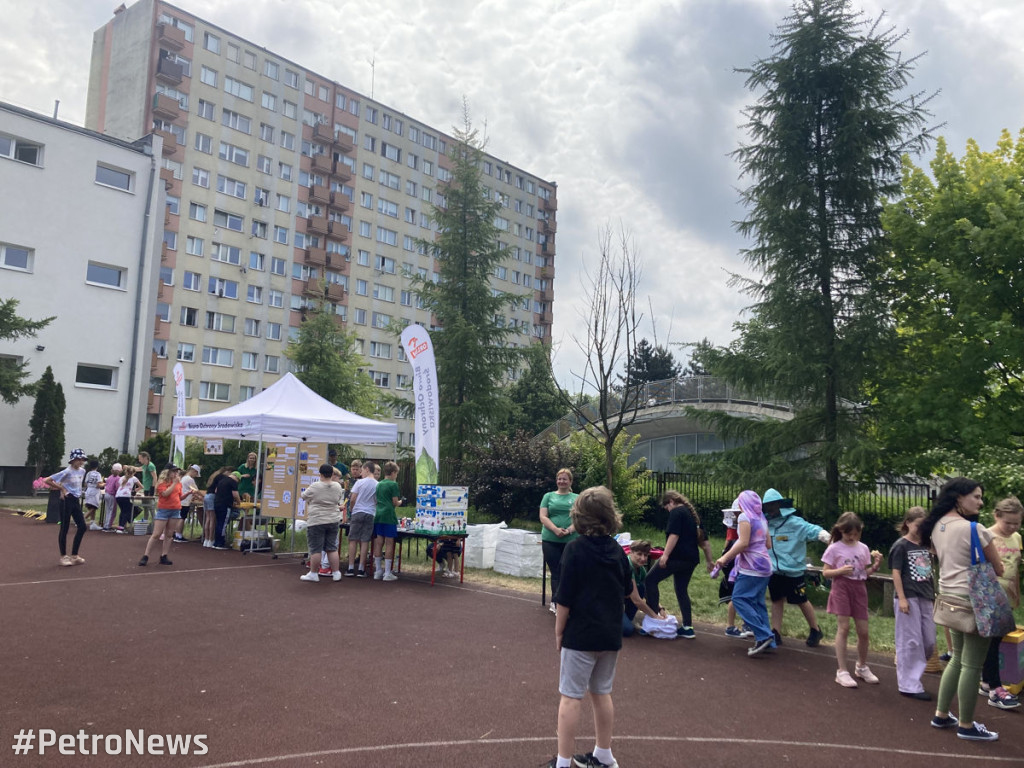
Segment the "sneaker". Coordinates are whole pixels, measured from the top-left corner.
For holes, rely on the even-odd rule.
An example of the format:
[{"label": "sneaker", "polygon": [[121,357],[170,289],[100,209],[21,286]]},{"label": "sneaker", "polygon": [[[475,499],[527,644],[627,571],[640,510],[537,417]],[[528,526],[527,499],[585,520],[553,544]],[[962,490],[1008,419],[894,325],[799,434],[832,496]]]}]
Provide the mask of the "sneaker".
[{"label": "sneaker", "polygon": [[742,638],[742,633],[739,627],[732,626],[728,626],[725,631],[725,635],[735,638]]},{"label": "sneaker", "polygon": [[354,568],[348,568],[346,572],[345,571],[345,576],[350,578],[355,577],[355,572]]},{"label": "sneaker", "polygon": [[1018,697],[1008,692],[1004,687],[1001,686],[991,691],[988,698],[988,704],[993,707],[1006,710],[1017,708],[1021,705]]},{"label": "sneaker", "polygon": [[73,565],[80,565],[86,562],[84,558],[78,555],[72,555],[70,558]]},{"label": "sneaker", "polygon": [[688,639],[695,639],[695,631],[692,626],[684,626],[677,629],[677,636]]},{"label": "sneaker", "polygon": [[942,662],[949,662],[951,659],[951,653],[947,652],[945,653],[944,653],[939,656],[939,660]]},{"label": "sneaker", "polygon": [[988,696],[990,695],[991,691],[990,685],[984,682],[980,682],[978,691],[979,695]]},{"label": "sneaker", "polygon": [[966,740],[977,741],[997,741],[999,736],[998,732],[989,731],[983,724],[974,721],[971,728],[959,727],[957,731],[958,738]]},{"label": "sneaker", "polygon": [[779,631],[773,628],[772,632],[774,640],[777,646],[781,646],[783,643],[781,635]]},{"label": "sneaker", "polygon": [[382,580],[384,576],[384,572],[380,569],[376,569],[374,573],[373,578],[375,580]]},{"label": "sneaker", "polygon": [[100,531],[104,530],[103,527],[94,522],[92,522],[89,527],[90,532],[91,531]]},{"label": "sneaker", "polygon": [[117,534],[125,534],[125,529],[121,526],[117,526],[113,531]]},{"label": "sneaker", "polygon": [[846,669],[837,671],[835,679],[835,682],[845,688],[857,688],[858,684],[849,673]]},{"label": "sneaker", "polygon": [[300,580],[310,582],[319,582],[321,577],[315,572],[310,571],[300,576]]},{"label": "sneaker", "polygon": [[367,574],[366,574],[365,570],[359,569],[356,574],[357,578],[367,578]]},{"label": "sneaker", "polygon": [[823,632],[817,628],[812,628],[806,640],[806,645],[810,647],[817,647],[820,643],[823,637]]},{"label": "sneaker", "polygon": [[879,680],[872,672],[867,665],[855,664],[855,675],[866,683],[873,684],[878,684]]},{"label": "sneaker", "polygon": [[212,548],[216,550],[225,551],[230,550],[231,548],[225,545],[217,545],[215,544]]},{"label": "sneaker", "polygon": [[140,559],[138,563],[139,566],[147,566],[149,558],[145,555],[143,555]]},{"label": "sneaker", "polygon": [[772,636],[767,638],[758,642],[748,650],[748,656],[755,656],[769,650],[775,646]]},{"label": "sneaker", "polygon": [[386,582],[390,582],[397,581],[399,577],[393,573],[388,572],[390,573],[386,573],[382,576],[382,580]]},{"label": "sneaker", "polygon": [[958,726],[959,722],[957,717],[951,712],[949,712],[946,717],[934,716],[930,722],[931,726],[940,729],[946,729]]},{"label": "sneaker", "polygon": [[591,753],[583,754],[574,754],[572,757],[573,764],[578,768],[618,768],[618,763],[614,759],[611,764],[607,764],[600,761]]},{"label": "sneaker", "polygon": [[549,603],[549,611],[553,614],[557,614],[557,604],[553,601]]},{"label": "sneaker", "polygon": [[900,695],[910,698],[923,701],[932,701],[932,696],[927,691],[913,692],[909,692],[899,691]]},{"label": "sneaker", "polygon": [[746,639],[754,638],[755,636],[753,631],[744,623],[740,631],[740,637]]},{"label": "sneaker", "polygon": [[319,575],[324,576],[328,576],[332,575],[332,571],[329,567],[325,567],[321,566],[318,571]]},{"label": "sneaker", "polygon": [[75,565],[70,556],[65,555],[60,558],[59,564],[64,567]]},{"label": "sneaker", "polygon": [[204,540],[203,543],[203,547],[206,548],[213,548],[213,542],[209,540]]},{"label": "sneaker", "polygon": [[165,555],[161,555],[159,562],[162,565],[168,565],[168,566],[173,564],[171,560]]},{"label": "sneaker", "polygon": [[342,574],[340,570],[336,571],[333,571],[331,575],[332,575],[332,580],[336,582],[340,581],[342,577]]}]

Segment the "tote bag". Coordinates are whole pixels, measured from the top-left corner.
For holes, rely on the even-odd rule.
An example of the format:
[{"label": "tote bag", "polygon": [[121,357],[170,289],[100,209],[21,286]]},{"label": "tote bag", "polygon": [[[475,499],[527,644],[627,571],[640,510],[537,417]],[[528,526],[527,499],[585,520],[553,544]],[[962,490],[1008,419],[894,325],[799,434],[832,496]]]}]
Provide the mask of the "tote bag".
[{"label": "tote bag", "polygon": [[1015,622],[1008,597],[999,583],[993,566],[986,560],[977,531],[977,522],[971,522],[971,565],[968,571],[969,591],[969,598],[974,611],[978,635],[985,637],[999,637],[1015,630]]}]

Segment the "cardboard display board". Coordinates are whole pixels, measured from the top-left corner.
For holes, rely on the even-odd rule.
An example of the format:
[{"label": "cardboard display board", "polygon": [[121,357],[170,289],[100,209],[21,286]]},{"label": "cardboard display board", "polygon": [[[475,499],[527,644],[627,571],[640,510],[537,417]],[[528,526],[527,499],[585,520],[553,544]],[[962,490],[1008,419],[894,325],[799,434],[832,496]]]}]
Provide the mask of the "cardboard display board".
[{"label": "cardboard display board", "polygon": [[304,502],[300,499],[302,491],[319,478],[319,466],[326,462],[327,443],[293,443],[273,442],[267,444],[267,455],[264,472],[261,512],[266,517],[281,517],[304,518]]}]

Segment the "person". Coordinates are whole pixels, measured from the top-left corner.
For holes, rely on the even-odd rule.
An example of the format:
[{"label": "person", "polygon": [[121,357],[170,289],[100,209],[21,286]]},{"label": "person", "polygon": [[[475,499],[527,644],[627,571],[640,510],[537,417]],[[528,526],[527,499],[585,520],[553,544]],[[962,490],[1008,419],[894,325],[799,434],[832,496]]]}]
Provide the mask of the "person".
[{"label": "person", "polygon": [[216,524],[213,549],[226,550],[230,548],[226,539],[228,522],[231,510],[242,502],[238,490],[241,478],[241,473],[237,471],[230,471],[230,466],[218,479],[214,493],[215,520]]},{"label": "person", "polygon": [[[629,547],[630,551],[628,557],[631,569],[632,579],[637,588],[637,595],[642,601],[646,593],[645,583],[647,574],[647,569],[652,547],[651,543],[646,540],[641,539],[630,542]],[[624,602],[624,608],[622,618],[622,632],[624,637],[632,637],[636,628],[634,621],[635,617],[640,614],[639,605],[634,602],[631,594]]]},{"label": "person", "polygon": [[[939,597],[946,595],[969,599],[968,571],[971,565],[972,528],[984,503],[982,484],[969,478],[955,477],[941,487],[928,515],[919,527],[922,544],[933,548],[938,562],[939,580]],[[951,658],[943,672],[938,691],[935,714],[931,721],[933,727],[941,729],[957,727],[958,738],[974,741],[997,741],[998,734],[973,720],[982,668],[989,646],[989,638],[982,637],[975,632],[964,632],[951,628]],[[997,576],[1003,576],[1003,567],[990,532],[985,527],[975,526],[987,561],[992,564]],[[951,716],[950,705],[955,694],[959,703],[959,717]]]},{"label": "person", "polygon": [[[373,551],[375,580],[394,581],[399,577],[392,572],[397,532],[397,518],[396,509],[402,502],[400,489],[396,481],[399,470],[397,463],[388,460],[383,467],[384,480],[378,483],[375,490],[375,509]],[[384,570],[381,570],[382,548],[384,555]]]},{"label": "person", "polygon": [[135,468],[140,480],[143,491],[143,495],[152,497],[157,479],[156,467],[152,461],[149,453],[141,450],[138,455],[140,466]]},{"label": "person", "polygon": [[[84,467],[86,457],[83,449],[73,449],[70,454],[68,467],[46,478],[46,484],[49,489],[59,491],[61,502],[61,516],[58,537],[61,567],[84,564],[85,560],[79,554],[80,545],[87,529],[81,507],[81,500],[84,477],[86,473]],[[67,536],[72,519],[76,524],[76,532],[72,545],[71,555],[67,554]]]},{"label": "person", "polygon": [[669,512],[665,532],[667,538],[663,553],[652,565],[645,581],[647,602],[657,612],[661,611],[659,583],[671,575],[681,614],[681,623],[677,633],[682,638],[695,639],[695,631],[692,625],[692,609],[688,591],[688,586],[693,573],[700,560],[699,549],[703,550],[709,573],[712,569],[712,559],[710,545],[704,533],[699,516],[689,500],[676,490],[667,490],[661,499],[662,506]]},{"label": "person", "polygon": [[[745,626],[736,626],[736,611],[732,601],[733,582],[730,577],[735,561],[730,561],[721,571],[722,578],[719,587],[719,605],[725,603],[727,607],[727,625],[725,631],[726,636],[742,639],[753,637],[753,632]],[[723,518],[722,522],[726,532],[723,554],[729,550],[738,539],[737,526],[737,514],[742,511],[739,507],[737,497],[729,508],[722,509]]]},{"label": "person", "polygon": [[[376,511],[376,492],[377,482],[374,478],[375,463],[368,460],[361,467],[362,477],[356,481],[349,494],[348,505],[349,536],[347,577],[366,578],[366,562],[369,548],[373,533],[374,519]],[[357,573],[355,566],[357,550],[359,554],[359,568]]]},{"label": "person", "polygon": [[335,466],[325,462],[319,469],[320,478],[302,491],[301,498],[306,502],[305,509],[306,519],[308,524],[306,529],[309,555],[308,564],[309,572],[299,577],[302,581],[319,582],[319,564],[321,553],[326,552],[333,581],[340,581],[341,577],[339,553],[339,527],[342,516],[340,506],[344,492],[340,483],[334,480]]},{"label": "person", "polygon": [[99,464],[98,460],[93,459],[86,462],[86,474],[83,482],[84,492],[84,502],[86,510],[84,518],[90,530],[96,531],[102,530],[102,526],[96,521],[96,513],[100,506],[103,481],[102,476],[98,470]]},{"label": "person", "polygon": [[251,501],[255,499],[256,492],[257,464],[258,455],[254,452],[250,452],[247,456],[246,461],[238,467],[237,471],[241,478],[238,485],[238,491],[240,498],[244,501]]},{"label": "person", "polygon": [[113,530],[117,505],[116,493],[119,485],[123,469],[121,463],[114,463],[111,468],[111,473],[106,479],[104,491],[104,505],[105,511],[103,523],[103,530],[109,532]]},{"label": "person", "polygon": [[232,466],[222,466],[209,477],[203,499],[203,548],[213,548],[216,540],[216,525],[215,492],[220,477],[226,473],[233,471]]},{"label": "person", "polygon": [[[612,691],[618,652],[622,646],[622,609],[624,596],[636,595],[638,608],[648,615],[657,618],[657,613],[639,597],[629,562],[622,548],[613,537],[621,525],[621,516],[615,506],[612,492],[601,485],[582,491],[571,509],[571,527],[581,535],[567,544],[560,556],[560,577],[555,599],[557,606],[555,625],[556,649],[560,652],[559,703],[557,722],[557,754],[548,764],[549,768],[564,768],[573,764],[593,768],[618,768],[611,749],[614,714]],[[573,755],[583,698],[589,692],[594,713],[595,745],[593,751],[583,755]]]},{"label": "person", "polygon": [[787,603],[798,606],[808,624],[809,632],[805,642],[808,647],[818,647],[823,636],[814,608],[806,594],[806,572],[807,542],[818,540],[825,545],[830,542],[829,532],[797,515],[791,499],[785,498],[773,487],[765,492],[762,501],[762,509],[767,520],[772,564],[772,574],[769,581],[768,590],[771,601],[771,620],[772,630],[777,646],[782,644],[781,632],[784,609]]},{"label": "person", "polygon": [[354,459],[351,463],[348,476],[344,481],[343,486],[348,493],[355,482],[362,478],[362,461],[358,459]]},{"label": "person", "polygon": [[174,540],[180,542],[186,541],[183,535],[184,526],[190,514],[193,501],[199,498],[199,490],[195,479],[202,473],[199,465],[194,464],[189,466],[180,479],[182,488],[181,497],[180,521],[174,534]]},{"label": "person", "polygon": [[138,565],[143,567],[147,566],[151,552],[156,546],[161,546],[161,553],[159,561],[161,565],[172,565],[169,555],[177,523],[181,515],[181,504],[182,486],[179,480],[179,468],[169,464],[160,474],[156,488],[157,498],[157,506],[152,534],[148,539],[144,554],[140,559]]},{"label": "person", "polygon": [[337,450],[332,448],[328,452],[328,463],[332,465],[335,468],[339,470],[342,480],[343,485],[345,480],[349,473],[349,468],[342,462],[338,460],[338,455]]},{"label": "person", "polygon": [[[999,580],[1013,608],[1020,605],[1020,587],[1022,538],[1019,531],[1024,513],[1024,507],[1016,497],[1009,497],[998,502],[994,508],[995,524],[989,528],[996,551],[1002,563],[1003,573]],[[982,669],[982,680],[979,692],[987,696],[989,705],[999,709],[1014,709],[1020,706],[1019,698],[1003,688],[1000,674],[999,651],[1003,637],[992,637]]]},{"label": "person", "polygon": [[894,591],[895,641],[898,691],[903,696],[929,702],[933,698],[924,688],[922,681],[928,659],[935,650],[935,624],[933,618],[934,591],[931,552],[921,544],[920,527],[927,513],[923,507],[915,506],[908,509],[901,524],[896,528],[902,535],[892,546],[888,555],[888,564],[892,576]]},{"label": "person", "polygon": [[878,684],[878,679],[867,665],[869,638],[867,590],[866,579],[878,570],[882,554],[876,550],[871,551],[860,540],[864,524],[854,512],[845,512],[840,515],[831,531],[831,543],[826,549],[821,558],[826,567],[821,576],[832,580],[826,611],[837,616],[835,648],[838,667],[835,679],[836,683],[847,688],[857,688],[858,684],[848,671],[847,652],[850,618],[853,618],[857,636],[858,660],[853,671],[856,677],[870,684]]},{"label": "person", "polygon": [[717,559],[716,565],[723,569],[731,562],[736,561],[729,577],[733,582],[732,601],[738,614],[754,637],[754,644],[748,651],[748,656],[756,656],[776,647],[765,603],[765,595],[771,572],[771,563],[769,555],[770,541],[767,535],[767,523],[763,515],[760,495],[751,490],[744,490],[738,497],[737,504],[741,510],[737,523],[738,540]]},{"label": "person", "polygon": [[577,537],[570,518],[570,513],[577,496],[571,489],[573,481],[573,474],[569,468],[561,468],[556,473],[556,491],[546,493],[542,499],[539,511],[539,518],[543,528],[541,538],[543,560],[551,575],[551,589],[552,599],[550,605],[551,612],[556,613],[555,594],[557,594],[560,581],[560,565],[561,557],[567,544]]},{"label": "person", "polygon": [[143,491],[142,483],[136,476],[136,467],[128,466],[124,468],[124,474],[121,478],[115,495],[119,510],[119,518],[115,533],[124,534],[127,526],[131,524],[134,516],[133,507],[133,497],[135,493]]},{"label": "person", "polygon": [[[453,578],[460,576],[455,566],[456,560],[462,553],[462,543],[458,538],[447,536],[441,536],[434,542],[430,542],[427,547],[426,552],[427,557],[442,565],[442,577]],[[437,553],[435,558],[435,548]]]}]

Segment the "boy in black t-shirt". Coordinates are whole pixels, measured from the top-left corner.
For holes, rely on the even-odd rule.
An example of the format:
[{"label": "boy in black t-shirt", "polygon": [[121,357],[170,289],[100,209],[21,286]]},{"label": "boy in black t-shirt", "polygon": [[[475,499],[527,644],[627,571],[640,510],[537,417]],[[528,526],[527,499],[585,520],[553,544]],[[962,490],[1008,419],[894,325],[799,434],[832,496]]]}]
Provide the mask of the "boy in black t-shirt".
[{"label": "boy in black t-shirt", "polygon": [[[561,577],[556,602],[556,645],[561,655],[559,689],[561,696],[557,721],[558,755],[549,762],[549,768],[567,768],[574,763],[579,768],[618,768],[610,748],[614,714],[611,696],[618,651],[621,647],[623,598],[632,597],[638,608],[654,618],[658,616],[638,595],[628,559],[620,546],[612,537],[620,528],[621,518],[615,507],[612,493],[604,486],[588,489],[579,495],[571,512],[573,528],[582,535],[566,546],[561,562]],[[591,754],[572,755],[582,700],[588,690],[591,696],[597,744]]]}]

